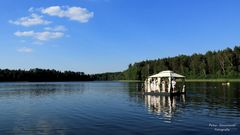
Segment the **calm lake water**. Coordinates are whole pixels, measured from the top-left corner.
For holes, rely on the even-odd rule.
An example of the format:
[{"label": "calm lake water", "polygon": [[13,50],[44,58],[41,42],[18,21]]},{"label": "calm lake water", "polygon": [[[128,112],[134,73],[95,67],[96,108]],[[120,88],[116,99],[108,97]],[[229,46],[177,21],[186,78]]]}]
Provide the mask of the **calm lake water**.
[{"label": "calm lake water", "polygon": [[0,134],[70,134],[97,135],[101,134],[106,135],[141,135],[188,134],[198,134],[202,135],[209,134],[239,134],[240,124],[240,83],[233,83],[229,86],[222,86],[221,83],[187,83],[186,88],[187,92],[186,96],[173,97],[163,96],[146,96],[137,91],[141,90],[141,83],[109,82],[51,82],[47,83],[0,83]]}]

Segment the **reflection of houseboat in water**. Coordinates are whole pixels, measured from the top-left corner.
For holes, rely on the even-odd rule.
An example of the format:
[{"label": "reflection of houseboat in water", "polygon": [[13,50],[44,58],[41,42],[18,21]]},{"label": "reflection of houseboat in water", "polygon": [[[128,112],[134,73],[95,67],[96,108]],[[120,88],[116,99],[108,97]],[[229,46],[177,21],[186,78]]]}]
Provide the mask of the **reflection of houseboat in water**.
[{"label": "reflection of houseboat in water", "polygon": [[149,111],[158,114],[162,114],[164,117],[171,118],[176,110],[181,108],[177,108],[180,106],[184,106],[186,101],[185,96],[183,93],[182,95],[178,96],[166,96],[146,95],[144,96],[145,100],[145,104],[147,105]]},{"label": "reflection of houseboat in water", "polygon": [[[147,94],[151,94],[157,95],[155,94],[162,95],[179,95],[184,94],[186,93],[185,88],[184,81],[185,83],[185,76],[175,73],[172,71],[163,71],[159,73],[148,77],[145,81],[144,84],[144,93]],[[179,84],[177,84],[178,81],[182,82]]]}]

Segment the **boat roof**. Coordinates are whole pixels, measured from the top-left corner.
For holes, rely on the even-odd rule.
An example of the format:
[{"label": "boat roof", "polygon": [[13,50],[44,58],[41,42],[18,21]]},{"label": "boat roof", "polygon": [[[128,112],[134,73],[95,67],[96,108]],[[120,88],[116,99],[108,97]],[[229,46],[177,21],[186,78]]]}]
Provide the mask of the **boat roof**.
[{"label": "boat roof", "polygon": [[172,71],[169,70],[160,72],[157,74],[156,74],[148,77],[151,78],[157,78],[168,77],[181,78],[185,78],[185,76],[175,73]]}]

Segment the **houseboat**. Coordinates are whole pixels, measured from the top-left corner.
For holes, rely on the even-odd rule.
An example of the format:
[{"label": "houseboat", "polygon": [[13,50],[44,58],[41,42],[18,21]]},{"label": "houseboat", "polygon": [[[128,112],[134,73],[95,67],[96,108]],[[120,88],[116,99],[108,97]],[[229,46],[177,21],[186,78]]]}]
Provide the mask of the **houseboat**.
[{"label": "houseboat", "polygon": [[174,71],[166,70],[168,71],[164,71],[160,72],[157,74],[152,75],[147,78],[144,83],[144,92],[145,94],[168,95],[177,95],[184,94],[186,93],[185,88],[185,76],[172,72]]}]

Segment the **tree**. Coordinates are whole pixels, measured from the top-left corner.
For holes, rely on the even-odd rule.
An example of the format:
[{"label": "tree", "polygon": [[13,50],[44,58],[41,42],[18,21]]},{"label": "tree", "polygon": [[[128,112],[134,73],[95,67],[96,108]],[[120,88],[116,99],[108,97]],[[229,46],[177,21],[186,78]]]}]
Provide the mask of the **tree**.
[{"label": "tree", "polygon": [[[122,72],[123,76],[122,75],[123,79],[132,80],[143,80],[147,78],[147,76],[158,73],[159,72],[165,70],[172,70],[178,73],[183,74],[189,78],[236,78],[240,76],[240,47],[238,46],[237,46],[233,48],[235,49],[227,48],[223,50],[215,51],[208,51],[207,53],[203,54],[196,54],[196,53],[190,56],[184,55],[180,55],[175,57],[171,57],[153,60],[148,60],[132,64],[130,64],[128,69]],[[115,79],[119,79],[116,76]],[[118,75],[119,73],[115,74]]]}]

